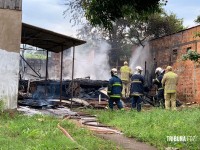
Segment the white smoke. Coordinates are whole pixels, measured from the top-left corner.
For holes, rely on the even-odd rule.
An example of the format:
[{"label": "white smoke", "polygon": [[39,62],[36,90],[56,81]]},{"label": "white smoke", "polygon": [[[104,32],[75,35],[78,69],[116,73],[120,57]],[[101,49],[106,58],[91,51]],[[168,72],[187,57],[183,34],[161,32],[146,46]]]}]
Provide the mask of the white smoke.
[{"label": "white smoke", "polygon": [[149,43],[145,43],[145,44],[144,48],[143,46],[140,46],[133,50],[132,56],[130,60],[130,66],[133,71],[135,71],[136,66],[141,66],[143,69],[143,75],[145,72],[145,61],[146,63],[146,70],[150,71],[150,73],[154,64],[153,59],[151,58],[153,58],[150,52]]},{"label": "white smoke", "polygon": [[[89,77],[90,79],[97,80],[108,80],[110,77],[110,68],[108,60],[109,60],[108,56],[109,48],[110,50],[110,45],[107,43],[103,41],[102,41],[95,47],[91,47],[91,45],[86,44],[81,46],[75,47],[74,69],[74,78],[84,78]],[[63,78],[66,79],[71,79],[72,75],[72,69],[73,53],[73,49],[71,49],[71,53],[64,55],[64,64],[63,64],[65,72],[64,71]]]}]

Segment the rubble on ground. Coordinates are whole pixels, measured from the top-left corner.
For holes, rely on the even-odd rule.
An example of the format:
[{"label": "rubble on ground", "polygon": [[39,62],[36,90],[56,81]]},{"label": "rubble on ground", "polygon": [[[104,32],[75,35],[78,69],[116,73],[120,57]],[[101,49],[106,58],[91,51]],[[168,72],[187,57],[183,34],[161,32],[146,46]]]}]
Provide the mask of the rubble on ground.
[{"label": "rubble on ground", "polygon": [[[45,81],[45,80],[36,81],[20,80],[19,85],[19,89],[18,104],[21,106],[28,106],[36,108],[55,108],[61,105],[69,107],[73,106],[73,108],[76,107],[94,108],[103,109],[107,106],[108,96],[104,93],[102,89],[106,88],[108,84],[108,81],[95,80],[85,79],[75,79],[72,87],[72,83],[71,80],[66,80],[62,81],[62,87],[60,86],[60,82],[55,80],[49,80]],[[73,95],[71,94],[72,92],[73,90]]]}]

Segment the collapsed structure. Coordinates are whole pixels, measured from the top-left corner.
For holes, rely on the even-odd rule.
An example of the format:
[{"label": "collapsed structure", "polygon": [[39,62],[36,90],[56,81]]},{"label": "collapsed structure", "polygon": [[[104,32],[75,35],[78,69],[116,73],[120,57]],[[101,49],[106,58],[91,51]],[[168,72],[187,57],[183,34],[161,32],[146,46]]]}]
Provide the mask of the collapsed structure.
[{"label": "collapsed structure", "polygon": [[[38,67],[43,70],[43,75],[40,74],[40,72],[35,70],[24,57],[23,55],[20,55],[23,63],[24,61],[26,64],[32,71],[41,81],[35,81],[31,82],[28,79],[28,84],[26,89],[25,87],[20,84],[21,88],[20,90],[33,94],[32,97],[34,99],[46,100],[48,98],[55,98],[60,99],[60,103],[62,101],[63,97],[67,98],[67,94],[66,91],[69,86],[72,87],[71,89],[69,88],[72,98],[74,92],[72,91],[75,86],[73,77],[74,69],[74,56],[75,46],[77,46],[85,43],[85,41],[80,40],[67,36],[60,34],[44,29],[23,23],[22,24],[22,38],[21,43],[24,45],[30,45],[39,48],[47,53],[46,54],[45,66],[39,66],[45,63],[42,63],[37,66]],[[72,69],[72,78],[70,84],[70,86],[68,82],[67,87],[63,83],[63,51],[73,47]],[[56,72],[56,74],[60,74],[60,81],[53,81],[49,80],[49,52],[54,53],[60,53],[60,59],[56,60],[56,63],[60,65],[56,68],[59,68],[59,72]],[[25,47],[27,46],[23,46],[22,50],[21,48],[22,53],[27,50],[32,50]],[[21,69],[24,71],[20,72],[20,76],[21,78],[22,77],[21,73],[24,73],[25,69]],[[37,60],[32,63],[33,64],[35,64]],[[23,81],[19,83],[22,83],[26,81]],[[46,105],[45,101],[43,105]],[[22,68],[26,66],[21,66]],[[20,78],[20,82],[22,79]]]}]

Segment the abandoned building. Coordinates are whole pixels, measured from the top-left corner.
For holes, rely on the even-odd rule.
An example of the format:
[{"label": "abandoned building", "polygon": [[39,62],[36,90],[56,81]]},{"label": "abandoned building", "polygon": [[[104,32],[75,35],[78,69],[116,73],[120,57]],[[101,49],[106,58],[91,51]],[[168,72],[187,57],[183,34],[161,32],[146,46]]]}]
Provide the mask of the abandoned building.
[{"label": "abandoned building", "polygon": [[200,26],[194,26],[196,27],[189,28],[181,31],[177,33],[166,36],[156,39],[150,41],[150,50],[152,54],[152,57],[156,63],[156,67],[161,67],[165,68],[169,65],[173,66],[175,73],[177,73],[179,77],[178,83],[177,94],[177,98],[182,101],[185,102],[200,102],[200,65],[189,60],[185,61],[182,60],[182,55],[187,53],[188,50],[194,50],[200,53],[200,39],[199,37],[195,37],[195,33],[200,32]]}]

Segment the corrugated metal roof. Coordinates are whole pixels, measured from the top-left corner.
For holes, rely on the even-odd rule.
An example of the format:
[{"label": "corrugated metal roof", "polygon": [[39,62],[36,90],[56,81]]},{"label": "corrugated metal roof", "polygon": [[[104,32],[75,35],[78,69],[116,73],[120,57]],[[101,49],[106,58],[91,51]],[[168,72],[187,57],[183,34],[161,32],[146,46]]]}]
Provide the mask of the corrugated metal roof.
[{"label": "corrugated metal roof", "polygon": [[37,47],[47,50],[57,53],[58,53],[67,49],[71,47],[80,45],[86,43],[86,41],[81,40],[77,39],[61,34],[48,30],[34,26],[24,23],[22,23],[22,28],[21,43],[24,44],[28,44]]}]

